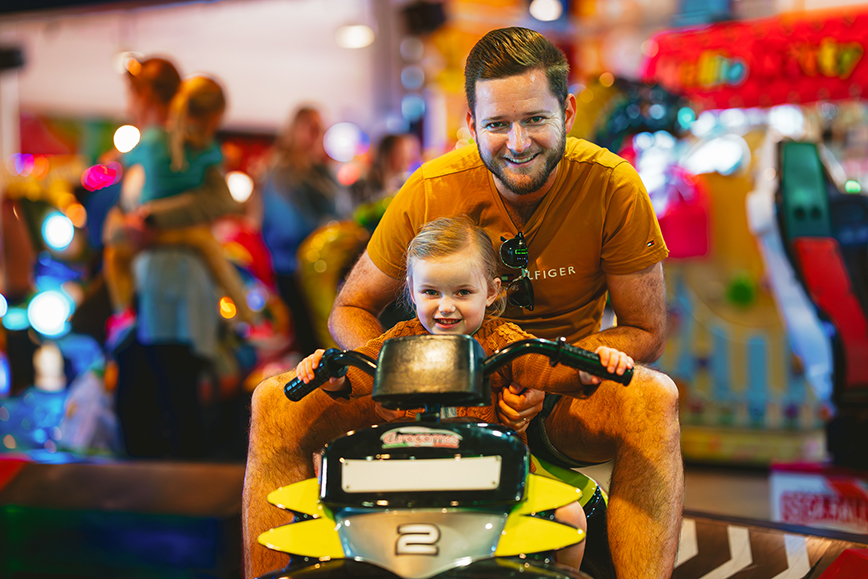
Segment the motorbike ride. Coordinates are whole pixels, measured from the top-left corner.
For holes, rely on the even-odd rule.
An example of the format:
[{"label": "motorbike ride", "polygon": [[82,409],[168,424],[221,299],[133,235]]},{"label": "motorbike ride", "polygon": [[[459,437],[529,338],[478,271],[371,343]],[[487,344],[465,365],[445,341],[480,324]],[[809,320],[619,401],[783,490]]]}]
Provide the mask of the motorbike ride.
[{"label": "motorbike ride", "polygon": [[[518,357],[533,354],[547,356],[552,366],[560,364],[627,385],[632,377],[632,367],[621,375],[607,372],[598,355],[560,341],[529,339],[512,343],[487,357],[479,342],[467,335],[421,335],[386,339],[376,360],[357,351],[326,350],[311,382],[306,383],[296,377],[283,388],[289,400],[298,401],[331,378],[344,375],[351,365],[374,377],[373,399],[391,410],[421,409],[412,420],[398,420],[349,432],[328,444],[322,454],[319,476],[274,490],[268,497],[270,504],[293,513],[295,521],[259,535],[261,545],[292,555],[289,567],[262,576],[269,579],[306,577],[433,578],[535,577],[572,579],[613,577],[605,526],[607,496],[593,479],[535,458],[514,429],[473,419],[440,417],[448,407],[490,404],[489,376]],[[577,501],[587,515],[587,532],[554,520],[554,510]],[[556,562],[555,551],[586,540],[580,571]]]}]

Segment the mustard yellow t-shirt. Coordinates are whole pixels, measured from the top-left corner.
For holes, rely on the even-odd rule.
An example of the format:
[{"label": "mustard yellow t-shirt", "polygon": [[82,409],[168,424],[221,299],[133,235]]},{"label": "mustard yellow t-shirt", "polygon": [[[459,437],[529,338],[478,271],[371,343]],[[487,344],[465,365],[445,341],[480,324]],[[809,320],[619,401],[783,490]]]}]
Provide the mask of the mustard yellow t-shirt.
[{"label": "mustard yellow t-shirt", "polygon": [[[650,199],[637,173],[627,161],[589,142],[568,137],[565,155],[559,165],[555,183],[524,227],[530,258],[529,270],[535,296],[535,306],[533,312],[510,306],[503,317],[520,325],[524,330],[540,337],[552,339],[562,336],[572,343],[598,330],[606,298],[606,274],[629,274],[661,261],[668,255]],[[493,177],[483,164],[474,146],[450,152],[424,165],[411,176],[390,204],[366,248],[373,263],[386,274],[399,280],[404,277],[405,252],[409,243],[424,224],[439,217],[465,214],[486,231],[498,250],[503,236],[509,240],[518,233],[495,186]],[[503,266],[501,274],[515,276],[517,272]]]}]

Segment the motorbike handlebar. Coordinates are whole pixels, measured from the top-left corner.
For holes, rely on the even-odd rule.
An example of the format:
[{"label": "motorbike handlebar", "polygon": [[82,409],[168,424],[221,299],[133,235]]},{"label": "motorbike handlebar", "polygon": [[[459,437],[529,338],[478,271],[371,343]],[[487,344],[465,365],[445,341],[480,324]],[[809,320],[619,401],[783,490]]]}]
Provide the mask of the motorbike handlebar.
[{"label": "motorbike handlebar", "polygon": [[499,350],[490,356],[484,364],[484,372],[486,377],[490,376],[494,371],[507,364],[516,358],[531,353],[541,354],[549,357],[552,366],[562,364],[598,377],[627,385],[631,382],[633,375],[633,368],[629,368],[621,375],[610,372],[601,364],[599,354],[568,344],[563,337],[555,341],[540,339],[529,339],[515,342]]},{"label": "motorbike handlebar", "polygon": [[330,348],[324,352],[319,364],[315,370],[315,377],[309,383],[305,383],[297,377],[293,379],[284,386],[285,396],[296,403],[333,377],[342,377],[347,373],[349,366],[356,366],[367,372],[373,376],[376,369],[376,361],[365,355],[351,350],[344,351],[334,348]]},{"label": "motorbike handlebar", "polygon": [[[539,354],[547,356],[551,361],[552,366],[563,364],[595,376],[627,385],[633,378],[633,368],[626,370],[623,375],[611,373],[601,364],[599,355],[567,343],[563,337],[556,341],[540,339],[529,339],[516,342],[497,351],[487,358],[483,364],[483,374],[487,378],[498,369],[518,357],[529,354]],[[368,356],[351,350],[340,350],[332,348],[325,351],[321,360],[315,371],[315,377],[311,382],[305,383],[297,377],[293,379],[284,386],[285,396],[296,403],[333,377],[340,377],[346,374],[349,366],[356,366],[374,377],[377,367],[377,362]]]}]

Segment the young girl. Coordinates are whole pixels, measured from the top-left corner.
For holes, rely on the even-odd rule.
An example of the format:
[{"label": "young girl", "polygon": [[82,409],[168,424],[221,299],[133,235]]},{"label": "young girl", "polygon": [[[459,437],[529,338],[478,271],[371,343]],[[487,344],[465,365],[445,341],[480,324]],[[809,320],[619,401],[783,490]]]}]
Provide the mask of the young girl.
[{"label": "young girl", "polygon": [[[483,347],[487,355],[513,342],[534,337],[513,324],[497,318],[505,309],[505,296],[501,290],[497,255],[487,234],[465,217],[437,219],[425,225],[408,246],[406,262],[406,289],[417,315],[416,319],[400,323],[378,338],[371,341],[358,351],[376,358],[385,340],[399,336],[426,334],[460,334],[473,335]],[[489,422],[499,422],[494,406],[498,392],[512,383],[536,385],[542,390],[581,397],[586,384],[599,384],[602,380],[565,366],[552,367],[545,356],[529,355],[517,359],[491,377],[493,404],[485,407],[463,407],[455,409],[458,416],[470,416]],[[334,396],[355,397],[371,395],[373,379],[361,370],[350,368],[346,376],[332,379],[323,388]],[[633,360],[623,352],[607,347],[599,347],[596,351],[609,371],[621,374],[633,366]],[[584,510],[576,503],[557,510],[556,518],[582,529],[586,527]],[[324,351],[318,350],[297,364],[296,375],[307,384],[312,378]],[[584,542],[559,552],[558,561],[578,569],[584,550]]]},{"label": "young girl", "polygon": [[[119,205],[111,210],[107,218],[105,260],[105,274],[114,313],[109,322],[109,341],[120,327],[127,327],[136,319],[132,307],[134,287],[131,271],[131,262],[137,251],[120,226],[112,227],[112,223],[119,223],[124,219],[120,214],[139,210],[149,202],[176,196],[202,184],[206,171],[222,163],[222,156],[213,138],[220,125],[226,104],[223,88],[214,80],[202,74],[185,79],[170,106],[168,131],[155,127],[145,131],[140,142],[125,158],[127,169]],[[158,244],[187,245],[199,251],[219,284],[223,286],[234,302],[240,319],[251,322],[253,314],[247,303],[243,283],[238,273],[225,257],[207,225],[158,231],[152,242]]]}]

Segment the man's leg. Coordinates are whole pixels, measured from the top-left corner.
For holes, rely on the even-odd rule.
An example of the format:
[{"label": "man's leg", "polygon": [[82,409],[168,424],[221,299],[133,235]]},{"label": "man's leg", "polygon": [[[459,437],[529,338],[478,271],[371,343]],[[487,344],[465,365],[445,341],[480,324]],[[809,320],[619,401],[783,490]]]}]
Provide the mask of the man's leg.
[{"label": "man's leg", "polygon": [[291,402],[284,396],[283,387],[294,375],[294,371],[263,381],[255,390],[252,401],[250,435],[242,505],[245,566],[245,576],[249,579],[286,566],[289,558],[284,554],[270,550],[256,542],[261,533],[292,521],[292,514],[267,503],[267,495],[276,489],[314,476],[313,455],[332,439],[345,432],[379,422],[371,398],[366,397],[338,403],[318,389],[299,402]]},{"label": "man's leg", "polygon": [[599,462],[614,458],[607,519],[610,545],[618,578],[668,578],[673,570],[680,532],[683,501],[683,467],[681,455],[677,389],[672,380],[663,374],[643,367],[637,367],[632,383],[626,387],[613,382],[605,382],[588,399],[580,400],[563,397],[546,421],[546,428],[556,449],[579,461]]}]

